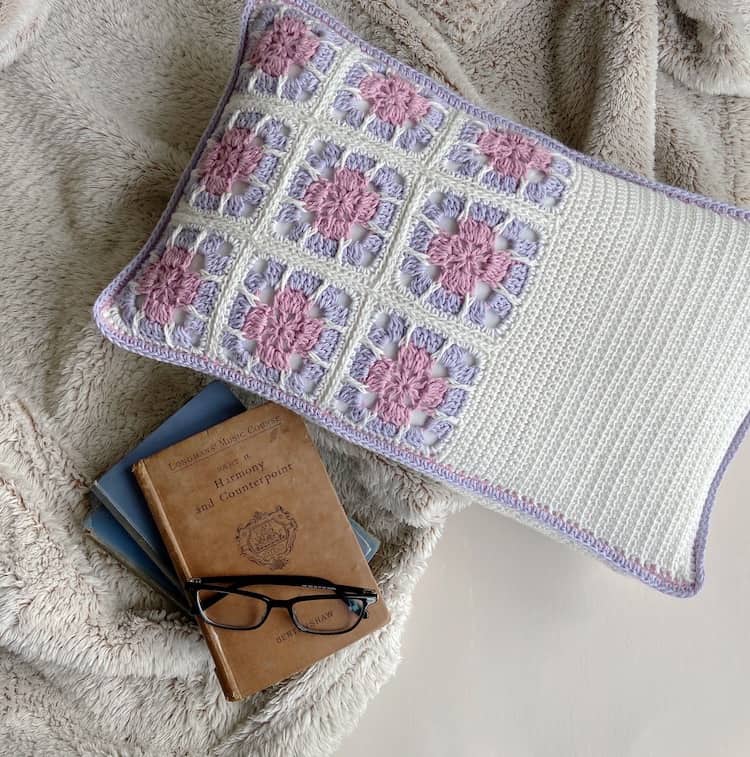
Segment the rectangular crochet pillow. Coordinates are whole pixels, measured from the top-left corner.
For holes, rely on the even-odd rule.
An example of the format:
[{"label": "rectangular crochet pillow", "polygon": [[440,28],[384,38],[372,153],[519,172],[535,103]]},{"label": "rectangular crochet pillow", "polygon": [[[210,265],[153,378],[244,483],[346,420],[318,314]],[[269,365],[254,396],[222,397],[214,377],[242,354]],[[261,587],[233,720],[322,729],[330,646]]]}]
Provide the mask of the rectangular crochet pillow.
[{"label": "rectangular crochet pillow", "polygon": [[663,592],[684,597],[699,589],[709,511],[721,475],[748,424],[750,393],[750,212],[622,172],[464,101],[452,92],[358,39],[340,23],[304,0],[249,4],[243,17],[240,50],[230,82],[162,217],[140,254],[99,297],[94,318],[107,338],[130,351],[211,374],[285,405],[346,438],[473,495],[548,532],[557,532]]}]

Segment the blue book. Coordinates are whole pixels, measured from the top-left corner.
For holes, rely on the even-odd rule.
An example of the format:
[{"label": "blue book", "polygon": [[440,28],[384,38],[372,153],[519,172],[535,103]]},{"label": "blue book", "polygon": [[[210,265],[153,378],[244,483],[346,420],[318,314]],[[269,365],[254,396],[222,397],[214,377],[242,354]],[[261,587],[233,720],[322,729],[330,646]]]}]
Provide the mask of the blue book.
[{"label": "blue book", "polygon": [[105,507],[96,501],[96,497],[92,495],[91,499],[94,506],[84,520],[84,531],[89,536],[142,580],[164,596],[185,613],[191,614],[184,595],[128,534]]},{"label": "blue book", "polygon": [[348,519],[366,559],[369,562],[378,550],[381,542],[373,535],[367,531],[357,522],[351,518]]},{"label": "blue book", "polygon": [[245,407],[222,382],[212,382],[169,418],[93,484],[90,490],[146,554],[181,591],[181,585],[176,576],[169,556],[140,489],[131,471],[134,463],[228,419],[243,411]]}]

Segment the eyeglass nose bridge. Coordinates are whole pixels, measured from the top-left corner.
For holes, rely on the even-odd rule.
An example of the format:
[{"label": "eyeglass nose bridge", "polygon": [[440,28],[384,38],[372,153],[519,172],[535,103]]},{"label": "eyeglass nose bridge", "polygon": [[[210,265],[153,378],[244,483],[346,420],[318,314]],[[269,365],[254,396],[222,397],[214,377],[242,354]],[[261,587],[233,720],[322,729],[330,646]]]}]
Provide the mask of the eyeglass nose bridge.
[{"label": "eyeglass nose bridge", "polygon": [[265,601],[269,611],[275,608],[279,608],[284,609],[291,610],[291,607],[294,600],[290,600],[276,599],[269,597],[263,599]]}]

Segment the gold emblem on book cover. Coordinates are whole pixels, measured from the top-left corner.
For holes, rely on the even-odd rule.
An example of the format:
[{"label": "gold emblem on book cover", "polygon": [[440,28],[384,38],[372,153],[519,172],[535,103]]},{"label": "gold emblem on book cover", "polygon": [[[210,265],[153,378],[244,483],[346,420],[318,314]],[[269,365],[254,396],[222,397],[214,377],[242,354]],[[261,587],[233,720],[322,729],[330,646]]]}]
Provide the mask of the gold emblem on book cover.
[{"label": "gold emblem on book cover", "polygon": [[257,511],[247,523],[237,529],[236,540],[243,556],[256,563],[274,570],[283,568],[287,563],[295,541],[297,529],[297,523],[293,516],[281,506],[277,506],[272,512]]}]

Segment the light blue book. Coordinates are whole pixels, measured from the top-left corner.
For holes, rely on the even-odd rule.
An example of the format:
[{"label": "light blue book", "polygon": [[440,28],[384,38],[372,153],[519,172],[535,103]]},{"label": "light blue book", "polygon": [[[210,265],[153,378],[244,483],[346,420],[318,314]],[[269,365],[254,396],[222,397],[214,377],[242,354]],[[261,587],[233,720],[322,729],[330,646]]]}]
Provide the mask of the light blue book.
[{"label": "light blue book", "polygon": [[143,581],[168,599],[181,610],[190,615],[190,611],[184,595],[128,534],[106,508],[92,496],[93,507],[84,520],[84,532]]},{"label": "light blue book", "polygon": [[141,491],[131,470],[134,463],[228,419],[245,410],[244,406],[222,382],[212,382],[170,417],[92,485],[91,491],[102,503],[148,556],[176,586],[181,587],[175,573],[169,556]]},{"label": "light blue book", "polygon": [[351,518],[348,519],[366,559],[369,562],[378,550],[381,542],[373,535],[367,531],[357,522]]}]

